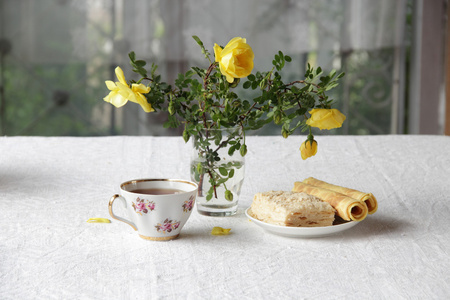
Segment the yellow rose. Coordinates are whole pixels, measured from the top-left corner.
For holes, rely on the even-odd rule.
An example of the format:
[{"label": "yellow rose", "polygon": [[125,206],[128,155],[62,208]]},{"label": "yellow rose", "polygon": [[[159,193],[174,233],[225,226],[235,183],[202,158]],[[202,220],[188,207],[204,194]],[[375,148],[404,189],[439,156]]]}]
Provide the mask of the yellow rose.
[{"label": "yellow rose", "polygon": [[309,140],[307,140],[301,144],[300,150],[302,159],[305,160],[310,157],[314,156],[317,152],[318,146],[317,141],[308,139]]},{"label": "yellow rose", "polygon": [[143,84],[133,84],[131,88],[127,83],[122,69],[116,66],[115,73],[119,81],[117,82],[109,81],[105,81],[107,88],[111,91],[108,96],[106,96],[103,100],[110,103],[117,107],[120,107],[124,105],[129,101],[137,103],[141,105],[145,112],[150,112],[154,110],[148,102],[143,94],[150,92],[150,87],[147,87]]},{"label": "yellow rose", "polygon": [[143,94],[149,93],[150,91],[150,87],[148,87],[143,84],[133,84],[131,89],[134,94],[134,101],[131,99],[129,99],[130,101],[137,103],[142,107],[145,112],[150,112],[154,111],[154,110],[151,105]]},{"label": "yellow rose", "polygon": [[339,110],[335,109],[324,109],[318,108],[320,109],[313,109],[309,112],[311,116],[306,122],[307,125],[321,129],[332,129],[341,127],[346,118]]},{"label": "yellow rose", "polygon": [[103,100],[110,103],[117,107],[120,107],[126,104],[128,100],[127,99],[130,93],[132,93],[125,79],[122,69],[118,67],[114,70],[119,82],[114,83],[113,81],[105,81],[107,88],[111,91],[108,96],[107,95]]},{"label": "yellow rose", "polygon": [[215,44],[214,47],[215,61],[219,63],[220,71],[226,78],[229,83],[233,82],[235,78],[242,78],[246,77],[251,74],[254,65],[253,64],[254,54],[252,48],[246,43],[246,39],[239,37],[235,37],[222,49],[219,45]]}]

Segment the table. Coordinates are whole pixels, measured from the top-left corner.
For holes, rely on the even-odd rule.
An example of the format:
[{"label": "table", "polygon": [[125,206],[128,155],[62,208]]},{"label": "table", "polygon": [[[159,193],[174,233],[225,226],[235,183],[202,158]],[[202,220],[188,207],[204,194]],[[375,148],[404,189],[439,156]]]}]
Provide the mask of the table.
[{"label": "table", "polygon": [[[168,242],[154,242],[141,239],[130,226],[109,217],[107,206],[110,197],[117,192],[119,183],[130,179],[167,177],[189,179],[188,163],[191,147],[179,137],[0,137],[0,299],[444,299],[450,295],[450,200],[450,137],[442,136],[381,135],[377,136],[315,136],[319,146],[318,155],[303,162],[298,149],[305,136],[277,137],[247,136],[246,176],[240,200],[239,212],[236,216],[219,218],[203,216],[194,211],[179,238]],[[291,190],[293,182],[311,176],[336,184],[374,193],[379,202],[379,210],[351,229],[331,236],[318,238],[288,238],[268,233],[247,219],[243,211],[251,204],[254,193],[269,190]],[[213,236],[210,231],[215,225],[231,229],[231,235]],[[86,223],[92,216],[112,219],[110,224]]]}]

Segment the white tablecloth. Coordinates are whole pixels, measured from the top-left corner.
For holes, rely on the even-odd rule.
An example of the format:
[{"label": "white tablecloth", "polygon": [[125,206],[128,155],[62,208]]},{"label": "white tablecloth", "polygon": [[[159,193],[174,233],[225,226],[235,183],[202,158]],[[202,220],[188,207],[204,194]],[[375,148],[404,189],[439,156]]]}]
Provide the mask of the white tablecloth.
[{"label": "white tablecloth", "polygon": [[[142,240],[130,226],[112,219],[111,224],[94,224],[85,222],[92,217],[109,217],[107,206],[110,197],[117,192],[119,183],[130,179],[170,177],[189,179],[188,161],[190,145],[184,143],[180,137],[112,137],[84,138],[0,137],[0,299],[446,299],[450,294],[450,186],[450,136],[393,136],[316,136],[320,148],[316,156],[305,161],[301,159],[298,149],[304,137],[247,137],[246,176],[241,196],[239,212],[237,216],[219,218],[203,216],[194,211],[178,239],[166,243]],[[293,182],[311,176],[336,184],[374,193],[379,202],[379,210],[351,229],[328,237],[303,239],[282,237],[268,233],[248,220],[242,212],[250,205],[255,192],[270,190],[291,190]],[[214,236],[209,233],[215,225],[231,229],[232,235]]]}]

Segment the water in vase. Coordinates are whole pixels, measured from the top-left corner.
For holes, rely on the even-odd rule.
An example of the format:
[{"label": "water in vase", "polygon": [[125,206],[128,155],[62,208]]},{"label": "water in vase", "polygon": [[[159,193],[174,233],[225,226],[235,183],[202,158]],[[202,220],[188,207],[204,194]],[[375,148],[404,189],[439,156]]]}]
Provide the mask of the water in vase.
[{"label": "water in vase", "polygon": [[[215,216],[221,216],[234,215],[237,210],[239,196],[244,179],[245,169],[245,162],[241,160],[235,161],[223,160],[208,168],[203,158],[197,158],[191,161],[190,171],[191,173],[191,180],[195,181],[199,185],[196,203],[198,212],[204,215]],[[214,189],[212,182],[217,183]],[[213,180],[210,179],[212,175]]]}]

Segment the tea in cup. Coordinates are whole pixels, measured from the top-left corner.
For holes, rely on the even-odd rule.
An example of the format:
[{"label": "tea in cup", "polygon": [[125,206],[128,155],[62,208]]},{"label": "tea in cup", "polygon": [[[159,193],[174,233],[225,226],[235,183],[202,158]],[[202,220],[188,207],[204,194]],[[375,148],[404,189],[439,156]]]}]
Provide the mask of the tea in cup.
[{"label": "tea in cup", "polygon": [[[195,201],[197,190],[197,184],[191,181],[176,179],[138,179],[125,182],[120,185],[120,193],[113,196],[109,202],[109,212],[112,218],[126,223],[138,231],[140,237],[147,240],[151,240],[160,241],[173,239],[179,236],[181,230],[192,212]],[[115,200],[120,200],[127,209],[128,219],[116,215],[113,210]]]}]

